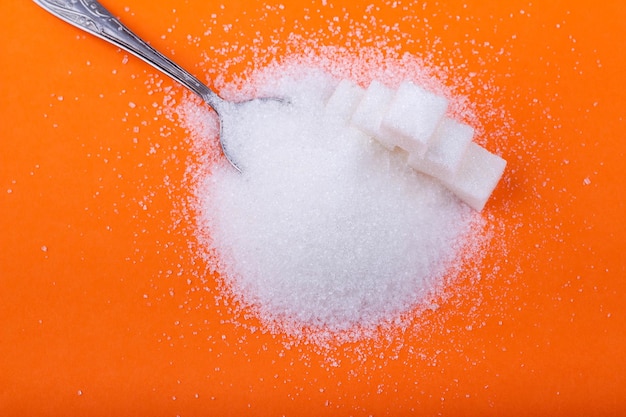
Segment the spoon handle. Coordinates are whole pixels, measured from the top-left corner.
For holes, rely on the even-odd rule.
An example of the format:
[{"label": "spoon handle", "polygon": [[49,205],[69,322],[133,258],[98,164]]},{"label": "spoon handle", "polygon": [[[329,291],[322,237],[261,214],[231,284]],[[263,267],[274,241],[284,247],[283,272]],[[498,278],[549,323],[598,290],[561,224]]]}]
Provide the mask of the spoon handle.
[{"label": "spoon handle", "polygon": [[187,71],[155,49],[135,34],[116,18],[96,0],[34,0],[38,5],[59,18],[79,28],[111,43],[125,50],[143,60],[180,83],[198,95],[217,111],[220,105],[224,103],[223,99]]}]

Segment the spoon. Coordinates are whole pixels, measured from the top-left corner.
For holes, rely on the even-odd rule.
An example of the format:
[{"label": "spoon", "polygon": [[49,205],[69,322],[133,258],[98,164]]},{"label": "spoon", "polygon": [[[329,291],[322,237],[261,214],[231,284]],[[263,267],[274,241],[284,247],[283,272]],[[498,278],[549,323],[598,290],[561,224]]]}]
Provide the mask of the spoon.
[{"label": "spoon", "polygon": [[135,34],[116,18],[102,5],[96,0],[34,0],[38,5],[59,18],[75,26],[125,50],[146,62],[178,82],[199,96],[217,113],[220,127],[220,145],[226,158],[235,169],[242,171],[235,157],[229,153],[227,145],[223,139],[224,135],[225,114],[232,115],[233,111],[247,104],[261,101],[286,102],[280,98],[260,98],[239,102],[233,102],[225,100],[176,63],[155,49]]}]

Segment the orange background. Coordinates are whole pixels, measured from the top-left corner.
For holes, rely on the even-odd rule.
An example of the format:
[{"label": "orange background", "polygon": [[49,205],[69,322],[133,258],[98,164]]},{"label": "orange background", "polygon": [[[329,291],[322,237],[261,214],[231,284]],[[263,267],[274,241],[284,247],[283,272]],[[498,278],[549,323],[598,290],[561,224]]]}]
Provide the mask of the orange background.
[{"label": "orange background", "polygon": [[[305,345],[286,350],[280,338],[235,326],[231,311],[213,300],[214,282],[209,276],[205,296],[189,290],[202,274],[202,263],[193,253],[193,224],[171,227],[186,191],[183,184],[186,157],[193,157],[184,129],[158,111],[166,94],[153,86],[159,84],[180,101],[184,90],[142,63],[52,17],[28,0],[1,3],[0,147],[0,416],[116,415],[185,416],[204,415],[626,415],[626,261],[621,249],[626,236],[623,175],[626,59],[620,48],[626,37],[626,11],[619,1],[487,2],[472,0],[430,3],[329,1],[312,3],[284,0],[280,8],[260,2],[148,1],[104,2],[122,20],[196,74],[220,74],[227,79],[255,61],[251,50],[232,50],[243,55],[241,66],[222,67],[219,54],[212,60],[211,47],[257,42],[265,48],[275,44],[280,55],[288,32],[317,33],[323,44],[345,44],[346,38],[327,29],[334,16],[362,21],[373,37],[394,37],[384,29],[397,23],[398,32],[411,34],[395,40],[401,51],[421,56],[462,78],[473,74],[476,85],[488,81],[495,90],[470,89],[461,92],[480,105],[492,104],[507,111],[506,120],[483,116],[485,125],[511,133],[505,138],[486,135],[480,140],[510,161],[506,176],[484,214],[505,229],[480,265],[485,280],[468,275],[457,284],[463,289],[391,345],[371,343],[339,347],[329,354]],[[362,16],[374,15],[377,25]]]}]

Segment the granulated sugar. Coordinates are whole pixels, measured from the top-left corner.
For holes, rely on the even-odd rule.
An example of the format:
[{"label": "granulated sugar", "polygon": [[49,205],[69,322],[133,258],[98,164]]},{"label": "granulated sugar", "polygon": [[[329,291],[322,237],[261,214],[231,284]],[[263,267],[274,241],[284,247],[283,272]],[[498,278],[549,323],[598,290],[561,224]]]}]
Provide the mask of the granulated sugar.
[{"label": "granulated sugar", "polygon": [[[267,101],[256,102],[225,116],[223,140],[242,170],[241,174],[222,159],[209,158],[200,170],[206,176],[198,181],[199,238],[205,249],[205,257],[210,267],[221,275],[227,289],[242,307],[251,311],[267,328],[294,335],[305,329],[331,334],[356,329],[372,329],[391,322],[429,300],[454,265],[458,266],[460,250],[471,240],[470,226],[479,216],[432,179],[407,167],[405,155],[390,152],[372,139],[348,126],[343,117],[328,115],[324,109],[325,102],[340,80],[317,68],[287,64],[276,66],[247,81],[264,95],[286,97],[289,104]],[[195,115],[187,124],[200,123]]]}]

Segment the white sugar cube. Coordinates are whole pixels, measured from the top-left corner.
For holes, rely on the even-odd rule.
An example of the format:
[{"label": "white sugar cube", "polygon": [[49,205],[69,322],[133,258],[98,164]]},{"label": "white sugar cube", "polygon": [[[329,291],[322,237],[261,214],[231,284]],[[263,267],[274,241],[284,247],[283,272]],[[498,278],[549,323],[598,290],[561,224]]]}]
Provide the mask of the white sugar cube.
[{"label": "white sugar cube", "polygon": [[500,157],[491,153],[482,147],[472,142],[463,157],[458,171],[453,180],[448,182],[444,181],[448,188],[455,193],[458,197],[477,211],[481,211],[502,176],[506,165],[506,161]]},{"label": "white sugar cube", "polygon": [[375,138],[384,146],[391,150],[397,145],[386,136],[381,134],[380,128],[383,117],[394,95],[394,91],[388,87],[379,82],[374,80],[365,91],[364,95],[354,111],[351,121],[352,125]]},{"label": "white sugar cube", "polygon": [[364,89],[355,83],[347,79],[343,79],[337,86],[327,102],[325,108],[326,113],[339,118],[347,123],[351,118],[357,106],[365,93]]},{"label": "white sugar cube", "polygon": [[439,96],[424,89],[406,80],[400,86],[395,93],[381,122],[381,129],[383,134],[389,137],[391,142],[413,154],[422,155],[426,152],[436,128],[446,113],[448,101],[445,97]]},{"label": "white sugar cube", "polygon": [[423,156],[417,153],[413,153],[409,154],[407,162],[412,168],[424,173],[445,181],[449,181],[453,179],[459,168],[461,161],[471,142],[474,134],[474,129],[470,126],[461,123],[449,118],[445,117],[435,131],[431,142],[426,152]]}]

